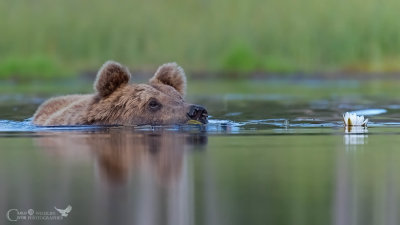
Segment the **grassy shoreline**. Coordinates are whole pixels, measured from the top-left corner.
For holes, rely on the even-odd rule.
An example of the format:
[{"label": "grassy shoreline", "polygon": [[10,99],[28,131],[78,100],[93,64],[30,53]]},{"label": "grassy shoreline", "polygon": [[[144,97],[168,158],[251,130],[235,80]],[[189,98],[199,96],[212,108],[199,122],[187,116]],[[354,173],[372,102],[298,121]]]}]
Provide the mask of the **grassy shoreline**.
[{"label": "grassy shoreline", "polygon": [[163,62],[176,61],[189,71],[209,71],[215,74],[220,71],[226,74],[246,75],[256,71],[265,71],[271,73],[288,74],[300,71],[306,73],[318,71],[329,72],[350,71],[385,72],[400,71],[400,24],[398,20],[400,2],[396,0],[389,0],[382,2],[375,0],[360,0],[338,1],[334,0],[270,1],[257,0],[243,1],[220,0],[212,1],[184,1],[180,0],[164,1],[155,0],[145,1],[115,1],[45,0],[23,1],[0,1],[0,28],[4,31],[0,40],[0,78],[16,75],[23,77],[41,76],[45,77],[72,76],[80,71],[93,70],[109,59],[113,59],[138,70],[151,71]]},{"label": "grassy shoreline", "polygon": [[[360,80],[348,78],[346,79],[321,79],[309,78],[299,79],[295,78],[247,79],[195,79],[189,78],[187,91],[188,97],[198,96],[202,96],[208,99],[239,94],[241,96],[249,95],[256,99],[263,96],[268,96],[273,98],[277,96],[292,96],[297,98],[310,99],[332,99],[340,97],[349,100],[357,96],[361,96],[375,98],[397,97],[400,84],[400,79],[394,79],[390,78],[386,79],[368,79]],[[83,79],[82,78],[76,79],[67,78],[60,80],[35,81],[28,83],[0,82],[0,97],[5,98],[12,96],[20,96],[23,100],[24,96],[29,96],[43,98],[59,95],[93,93],[93,80]],[[131,82],[138,83],[146,82],[148,79],[140,79],[134,78]]]}]

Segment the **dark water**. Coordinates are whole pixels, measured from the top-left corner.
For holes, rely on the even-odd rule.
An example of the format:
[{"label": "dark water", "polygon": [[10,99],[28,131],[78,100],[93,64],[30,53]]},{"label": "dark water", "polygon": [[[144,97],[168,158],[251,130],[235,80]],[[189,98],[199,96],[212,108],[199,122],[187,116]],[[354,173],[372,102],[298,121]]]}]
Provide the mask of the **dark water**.
[{"label": "dark water", "polygon": [[[400,150],[400,101],[393,97],[371,96],[360,94],[345,98],[334,94],[313,98],[296,95],[247,93],[243,94],[223,94],[211,96],[193,95],[190,100],[207,106],[212,116],[208,125],[153,127],[62,127],[38,128],[23,120],[30,117],[43,98],[8,96],[0,100],[0,153],[0,224],[200,224],[399,224],[400,176]],[[344,130],[341,115],[347,111],[357,111],[371,120],[368,129]],[[67,217],[62,217],[53,207],[64,209],[69,205],[73,208]],[[8,211],[11,221],[18,218],[19,222],[10,222],[7,218]]]}]

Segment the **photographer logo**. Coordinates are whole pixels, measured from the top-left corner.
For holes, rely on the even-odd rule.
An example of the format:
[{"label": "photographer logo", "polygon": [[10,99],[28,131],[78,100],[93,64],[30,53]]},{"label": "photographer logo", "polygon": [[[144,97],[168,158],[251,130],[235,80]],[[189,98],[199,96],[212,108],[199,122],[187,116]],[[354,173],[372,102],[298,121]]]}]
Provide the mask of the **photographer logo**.
[{"label": "photographer logo", "polygon": [[60,209],[56,207],[53,208],[56,210],[46,211],[40,211],[32,209],[25,210],[17,209],[10,209],[6,212],[6,216],[7,220],[14,222],[19,221],[37,221],[42,220],[46,221],[63,220],[65,216],[67,218],[72,209],[72,205],[68,205],[65,209]]}]

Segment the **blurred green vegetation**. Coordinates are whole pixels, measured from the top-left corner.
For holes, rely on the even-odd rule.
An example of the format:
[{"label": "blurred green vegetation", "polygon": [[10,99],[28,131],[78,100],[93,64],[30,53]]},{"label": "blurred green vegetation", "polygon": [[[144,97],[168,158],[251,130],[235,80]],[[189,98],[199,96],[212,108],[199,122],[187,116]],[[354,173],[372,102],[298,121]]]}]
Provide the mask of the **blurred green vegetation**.
[{"label": "blurred green vegetation", "polygon": [[17,1],[0,0],[0,78],[21,78],[70,76],[85,71],[96,71],[106,59],[113,59],[127,65],[133,70],[154,71],[159,64],[170,61],[176,61],[188,71],[211,72],[215,74],[245,75],[251,72],[266,72],[289,73],[293,72],[356,71],[391,72],[400,70],[400,23],[398,19],[400,0],[387,0],[383,2],[376,0],[274,0],[270,1],[254,0],[245,1],[231,0],[201,0],[193,1],[173,0],[169,1],[143,0],[134,1],[122,0],[109,1],[103,0],[92,1],[68,0],[21,0]]},{"label": "blurred green vegetation", "polygon": [[40,56],[34,56],[26,58],[16,57],[8,57],[1,61],[0,62],[0,78],[7,78],[22,82],[26,80],[31,80],[35,78],[39,75],[42,78],[52,78],[56,76],[60,78],[73,73],[68,73],[69,69],[61,67],[58,62],[55,62],[52,58]]},{"label": "blurred green vegetation", "polygon": [[[386,79],[373,80],[373,79],[360,82],[353,80],[337,81],[329,80],[325,81],[305,80],[301,81],[288,79],[289,80],[275,80],[267,79],[263,80],[219,79],[199,79],[188,83],[187,97],[189,102],[197,102],[199,96],[210,102],[202,103],[209,106],[215,99],[235,97],[245,100],[264,99],[293,99],[296,101],[306,101],[324,99],[343,99],[346,101],[355,99],[359,100],[361,96],[373,99],[397,99],[399,95],[400,80]],[[42,81],[44,80],[33,80],[28,83],[16,83],[12,81],[4,81],[0,82],[0,96],[13,96],[38,97],[47,98],[52,96],[78,93],[83,94],[93,92],[93,82],[88,80],[78,78],[72,79],[66,79]],[[253,110],[250,106],[249,110]]]}]

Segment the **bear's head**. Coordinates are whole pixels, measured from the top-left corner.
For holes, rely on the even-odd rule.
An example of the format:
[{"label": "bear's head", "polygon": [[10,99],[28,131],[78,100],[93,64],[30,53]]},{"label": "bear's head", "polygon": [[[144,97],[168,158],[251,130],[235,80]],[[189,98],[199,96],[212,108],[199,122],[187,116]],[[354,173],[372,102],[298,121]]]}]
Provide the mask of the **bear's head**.
[{"label": "bear's head", "polygon": [[131,75],[127,68],[115,62],[107,61],[100,69],[94,82],[95,96],[89,107],[88,124],[115,125],[156,125],[179,124],[184,124],[191,120],[194,120],[204,124],[207,123],[207,112],[204,107],[187,103],[184,99],[186,87],[186,77],[182,68],[175,63],[168,63],[160,66],[154,76],[150,79],[148,84],[129,84],[130,77]]}]

